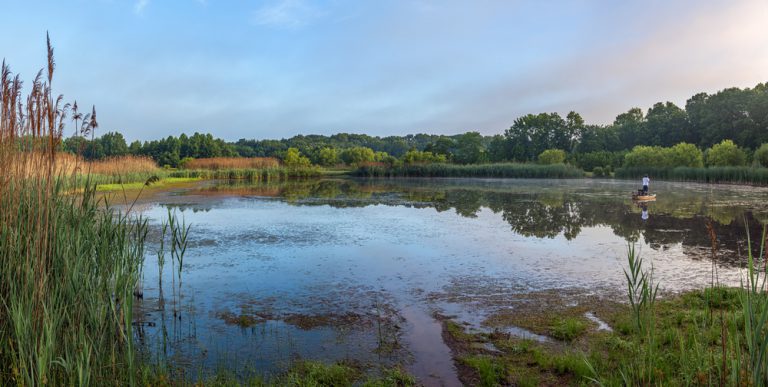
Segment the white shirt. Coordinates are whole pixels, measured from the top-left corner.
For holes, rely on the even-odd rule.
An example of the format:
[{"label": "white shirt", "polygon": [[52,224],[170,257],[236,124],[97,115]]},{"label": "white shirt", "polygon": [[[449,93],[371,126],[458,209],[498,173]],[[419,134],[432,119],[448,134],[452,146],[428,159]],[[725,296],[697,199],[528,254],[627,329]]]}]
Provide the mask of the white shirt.
[{"label": "white shirt", "polygon": [[650,179],[648,177],[644,177],[642,180],[642,184],[645,186],[649,185]]}]

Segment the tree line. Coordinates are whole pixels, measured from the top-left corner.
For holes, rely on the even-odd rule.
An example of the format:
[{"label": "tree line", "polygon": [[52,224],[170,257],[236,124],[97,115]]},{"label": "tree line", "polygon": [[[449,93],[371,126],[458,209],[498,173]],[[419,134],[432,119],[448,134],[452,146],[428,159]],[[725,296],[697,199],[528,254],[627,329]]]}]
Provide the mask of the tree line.
[{"label": "tree line", "polygon": [[[450,162],[460,164],[472,164],[490,162],[537,162],[547,150],[544,160],[560,160],[560,155],[551,150],[561,150],[567,161],[588,170],[598,167],[617,168],[629,160],[651,160],[658,165],[657,155],[671,165],[677,160],[694,160],[693,164],[706,164],[705,151],[728,140],[727,149],[737,149],[732,157],[734,165],[743,165],[752,162],[760,163],[754,152],[768,141],[768,84],[762,83],[752,88],[728,88],[713,94],[699,93],[688,99],[683,108],[671,102],[656,103],[646,111],[636,107],[618,115],[612,123],[607,125],[586,124],[579,113],[571,111],[564,117],[557,113],[528,114],[518,118],[501,134],[484,136],[475,131],[450,136],[423,134],[381,137],[362,134],[341,133],[332,135],[299,135],[285,139],[243,139],[231,142],[200,133],[127,144],[122,134],[114,131],[92,139],[75,136],[64,140],[63,149],[93,159],[126,155],[142,155],[152,157],[158,164],[177,167],[187,158],[228,157],[277,157],[284,160],[290,149],[295,149],[312,163],[319,165],[354,164],[362,162]],[[702,152],[701,163],[695,154],[694,148]],[[628,156],[639,152],[643,157]],[[689,154],[678,156],[672,155],[681,152]]]}]

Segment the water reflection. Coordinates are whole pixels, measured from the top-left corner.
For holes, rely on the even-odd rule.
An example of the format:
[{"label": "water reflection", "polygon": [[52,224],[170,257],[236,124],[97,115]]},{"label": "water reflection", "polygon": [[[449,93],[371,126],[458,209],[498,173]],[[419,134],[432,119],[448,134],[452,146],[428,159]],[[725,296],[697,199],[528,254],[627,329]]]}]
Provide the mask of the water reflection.
[{"label": "water reflection", "polygon": [[[659,182],[657,189],[659,200],[652,202],[635,202],[630,199],[631,183],[617,182],[573,183],[568,181],[534,180],[519,181],[450,179],[446,180],[367,180],[328,179],[319,180],[250,184],[238,182],[222,182],[199,189],[198,193],[209,195],[228,195],[270,197],[280,198],[291,204],[304,206],[323,205],[340,208],[380,205],[431,208],[439,212],[452,211],[463,217],[474,218],[484,207],[501,216],[515,233],[528,237],[553,238],[561,235],[568,240],[576,239],[585,227],[608,226],[617,235],[629,242],[637,242],[641,237],[654,249],[663,249],[679,243],[690,254],[701,255],[701,249],[711,245],[706,229],[707,220],[711,221],[718,237],[719,252],[724,263],[736,264],[744,254],[747,226],[753,240],[759,240],[762,226],[768,219],[768,207],[764,201],[766,190],[761,188],[691,185]],[[759,254],[758,243],[753,253]]]}]

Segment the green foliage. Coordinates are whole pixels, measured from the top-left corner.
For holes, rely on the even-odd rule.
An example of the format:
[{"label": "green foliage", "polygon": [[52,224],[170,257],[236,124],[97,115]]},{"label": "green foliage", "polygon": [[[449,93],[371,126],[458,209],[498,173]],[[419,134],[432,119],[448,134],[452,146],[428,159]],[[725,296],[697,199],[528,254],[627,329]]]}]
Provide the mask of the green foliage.
[{"label": "green foliage", "polygon": [[755,151],[754,156],[754,160],[755,164],[759,166],[768,168],[768,143],[764,143]]},{"label": "green foliage", "polygon": [[342,151],[340,157],[343,162],[349,165],[359,165],[363,163],[375,161],[375,152],[371,148],[363,147],[353,147]]},{"label": "green foliage", "polygon": [[703,154],[699,148],[692,144],[686,143],[679,143],[670,148],[667,152],[667,166],[672,167],[687,167],[698,168],[704,166],[703,159]]},{"label": "green foliage", "polygon": [[409,177],[488,177],[521,178],[572,178],[583,177],[584,173],[581,169],[566,164],[548,165],[505,163],[487,164],[461,165],[438,163],[432,164],[415,164],[390,167],[364,166],[355,171],[353,175],[367,177],[392,177],[396,176]]},{"label": "green foliage", "polygon": [[488,387],[501,385],[504,379],[505,373],[504,367],[493,358],[488,356],[473,356],[462,358],[461,361],[476,371],[480,379],[480,386],[488,386]]},{"label": "green foliage", "polygon": [[547,149],[556,149],[571,150],[579,137],[584,122],[578,115],[572,111],[567,122],[558,113],[552,113],[530,114],[517,118],[514,123],[504,134],[509,143],[507,159],[519,161],[531,161],[542,152]]},{"label": "green foliage", "polygon": [[596,167],[601,167],[605,170],[609,171],[616,168],[621,167],[626,153],[622,152],[598,151],[586,153],[576,153],[573,160],[576,165],[586,171],[591,171]]},{"label": "green foliage", "polygon": [[487,156],[485,151],[485,147],[483,143],[483,137],[477,132],[468,132],[456,138],[456,148],[453,157],[453,161],[462,164],[473,164],[482,162],[487,160]]},{"label": "green foliage", "polygon": [[565,163],[566,155],[565,151],[558,149],[548,149],[539,154],[538,159],[539,164],[547,165],[556,164],[561,164]]},{"label": "green foliage", "polygon": [[761,185],[768,185],[768,168],[734,167],[685,168],[687,167],[669,168],[658,168],[633,167],[629,168],[620,168],[615,171],[616,178],[631,179],[638,179],[647,174],[653,178],[663,180],[686,181],[706,183],[735,183]]},{"label": "green foliage", "polygon": [[301,154],[297,148],[289,148],[286,152],[283,161],[286,167],[291,168],[296,168],[307,167],[311,164],[309,159]]},{"label": "green foliage", "polygon": [[407,164],[426,163],[446,163],[446,156],[442,154],[434,154],[431,152],[427,151],[409,150],[403,157],[402,161]]},{"label": "green foliage", "polygon": [[318,164],[324,166],[333,166],[339,164],[341,160],[340,159],[336,148],[325,147],[320,149],[319,153]]},{"label": "green foliage", "polygon": [[624,162],[624,167],[666,168],[685,167],[692,167],[694,168],[703,166],[703,157],[702,152],[694,145],[685,143],[681,143],[672,147],[667,148],[656,146],[635,146],[632,151],[625,155]]},{"label": "green foliage", "polygon": [[601,167],[594,167],[592,172],[594,177],[604,177],[609,175],[609,172],[608,172],[604,169]]},{"label": "green foliage", "polygon": [[724,140],[718,144],[716,144],[706,151],[706,162],[707,166],[716,166],[720,167],[731,166],[741,166],[746,165],[747,159],[747,154],[731,140]]},{"label": "green foliage", "polygon": [[[44,182],[27,181],[9,185],[0,198],[0,207],[7,208],[13,203],[16,221],[4,223],[0,230],[0,276],[3,280],[0,286],[0,363],[4,372],[0,372],[0,385],[47,385],[131,384],[138,361],[134,352],[132,328],[133,291],[139,279],[143,255],[144,238],[147,232],[146,222],[102,207],[93,196],[93,187],[88,187],[82,197],[62,192],[62,184],[46,187]],[[46,207],[46,227],[36,227],[41,205]],[[50,192],[50,199],[41,203],[40,192]]]},{"label": "green foliage", "polygon": [[570,317],[565,317],[557,320],[551,329],[553,337],[560,340],[568,341],[572,341],[582,335],[587,330],[587,323],[583,319]]}]

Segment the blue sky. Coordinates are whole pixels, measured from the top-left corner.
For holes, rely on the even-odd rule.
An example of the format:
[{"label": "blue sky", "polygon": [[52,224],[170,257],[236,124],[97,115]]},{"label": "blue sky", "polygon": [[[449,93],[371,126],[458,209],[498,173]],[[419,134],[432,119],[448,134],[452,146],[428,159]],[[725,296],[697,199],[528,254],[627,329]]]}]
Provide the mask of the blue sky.
[{"label": "blue sky", "polygon": [[502,133],[520,114],[577,110],[590,123],[610,123],[616,115],[636,106],[646,109],[655,102],[669,100],[683,106],[687,97],[699,91],[713,92],[731,86],[750,87],[768,78],[768,1],[659,1],[569,0],[558,1],[420,0],[407,1],[317,0],[131,0],[1,1],[4,16],[0,28],[0,53],[28,83],[45,61],[44,34],[49,30],[56,50],[57,70],[54,88],[68,100],[77,99],[81,106],[96,104],[102,132],[121,130],[128,139],[150,139],[202,130],[233,141],[239,138],[280,138],[300,134],[362,133],[385,135],[423,132],[453,134],[475,129],[484,134]]}]

